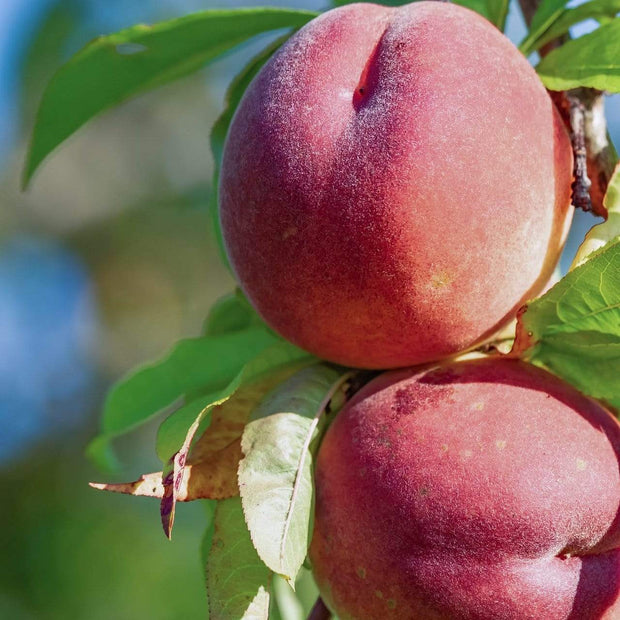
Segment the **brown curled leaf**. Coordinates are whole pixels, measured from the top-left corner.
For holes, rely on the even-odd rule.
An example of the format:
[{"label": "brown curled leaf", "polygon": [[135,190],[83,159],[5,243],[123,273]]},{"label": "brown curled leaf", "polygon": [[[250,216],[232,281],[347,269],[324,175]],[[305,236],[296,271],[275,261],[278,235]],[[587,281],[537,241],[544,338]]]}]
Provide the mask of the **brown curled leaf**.
[{"label": "brown curled leaf", "polygon": [[[194,464],[187,464],[184,468],[180,486],[176,490],[175,501],[190,501],[198,499],[222,499],[237,496],[238,492],[236,480],[236,469],[241,456],[240,439],[238,438],[220,450],[209,454],[204,459]],[[138,496],[153,497],[163,500],[171,495],[166,492],[166,488],[162,480],[162,472],[155,472],[142,476],[134,482],[104,484],[106,483],[90,483],[91,487],[101,490]]]},{"label": "brown curled leaf", "polygon": [[225,399],[211,410],[211,424],[196,442],[193,442],[199,427],[199,419],[190,427],[183,445],[168,464],[163,473],[163,484],[164,492],[161,503],[160,513],[165,534],[170,538],[174,520],[176,502],[188,483],[186,479],[190,467],[195,469],[199,466],[196,483],[200,480],[203,498],[216,499],[224,499],[238,496],[237,473],[238,463],[242,456],[240,442],[243,431],[252,411],[264,396],[268,392],[300,367],[291,365],[285,369],[270,373],[247,385],[241,386],[230,398]]}]

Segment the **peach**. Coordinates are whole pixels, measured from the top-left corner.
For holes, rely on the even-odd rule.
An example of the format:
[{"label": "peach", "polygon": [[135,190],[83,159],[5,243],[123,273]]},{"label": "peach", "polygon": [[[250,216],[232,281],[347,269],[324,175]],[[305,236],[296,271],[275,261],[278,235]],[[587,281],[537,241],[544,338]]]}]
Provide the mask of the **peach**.
[{"label": "peach", "polygon": [[485,359],[451,364],[423,371],[403,370],[388,372],[364,387],[338,415],[323,439],[316,465],[316,515],[310,554],[313,570],[323,598],[340,619],[381,620],[587,620],[620,618],[620,472],[620,426],[604,408],[542,369],[512,359]]},{"label": "peach", "polygon": [[266,322],[283,336],[320,357],[353,367],[392,368],[440,359],[482,341],[509,320],[524,301],[538,293],[551,275],[564,241],[569,213],[572,153],[564,127],[542,84],[524,57],[495,27],[473,12],[452,4],[425,1],[394,8],[358,3],[326,12],[295,34],[265,66],[248,89],[234,117],[225,146],[220,184],[221,225],[230,261],[245,293]]}]

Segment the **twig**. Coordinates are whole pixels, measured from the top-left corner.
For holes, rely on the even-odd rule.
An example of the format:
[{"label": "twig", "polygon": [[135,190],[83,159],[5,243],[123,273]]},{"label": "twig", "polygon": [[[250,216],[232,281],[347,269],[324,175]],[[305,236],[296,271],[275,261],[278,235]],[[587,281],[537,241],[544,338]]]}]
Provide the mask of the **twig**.
[{"label": "twig", "polygon": [[574,156],[574,181],[572,185],[572,199],[573,205],[586,211],[592,211],[592,203],[590,195],[590,188],[592,184],[588,176],[587,163],[587,157],[585,133],[585,106],[575,93],[569,92],[567,96],[570,107],[570,120],[571,138]]},{"label": "twig", "polygon": [[[562,115],[567,127],[573,135],[572,110],[572,105],[568,98],[575,98],[583,107],[583,118],[584,124],[583,133],[586,156],[586,173],[583,178],[587,178],[590,184],[588,189],[590,209],[596,214],[605,217],[607,213],[603,203],[603,198],[615,167],[617,157],[608,137],[606,119],[604,111],[604,101],[602,92],[591,88],[579,88],[568,93],[558,92],[549,92]],[[528,28],[541,0],[518,0]],[[558,39],[545,45],[539,52],[542,57],[562,43],[564,39]],[[580,183],[581,187],[574,187],[580,195],[574,195],[573,199],[574,205],[583,201],[583,182],[576,174],[576,183]],[[578,167],[583,168],[582,161]],[[575,160],[579,159],[576,153]],[[577,169],[577,160],[574,167]]]},{"label": "twig", "polygon": [[617,162],[617,156],[608,135],[604,106],[604,94],[600,91],[590,88],[580,88],[568,92],[579,99],[584,106],[585,136],[585,144],[587,156],[588,175],[592,182],[592,186],[590,190],[593,212],[606,218],[607,213],[603,205],[603,199]]},{"label": "twig", "polygon": [[326,606],[321,597],[319,597],[311,610],[307,620],[330,620],[332,616],[330,611]]}]

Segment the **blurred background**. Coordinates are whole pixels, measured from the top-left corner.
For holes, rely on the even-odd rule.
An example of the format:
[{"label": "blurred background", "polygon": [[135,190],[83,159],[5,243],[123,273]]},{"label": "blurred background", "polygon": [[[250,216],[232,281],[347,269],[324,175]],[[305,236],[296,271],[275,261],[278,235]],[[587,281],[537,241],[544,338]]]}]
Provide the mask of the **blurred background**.
[{"label": "blurred background", "polygon": [[[83,456],[84,446],[95,433],[106,388],[135,364],[160,356],[179,338],[197,335],[210,304],[234,285],[220,261],[211,232],[207,208],[212,172],[208,133],[221,108],[226,85],[248,58],[266,43],[266,37],[258,38],[199,73],[132,101],[94,120],[64,145],[44,164],[27,194],[19,191],[26,144],[43,87],[57,66],[95,36],[142,22],[152,22],[215,6],[262,4],[323,8],[320,1],[220,2],[189,0],[0,0],[0,484],[2,503],[0,514],[0,618],[15,619],[188,619],[205,617],[206,604],[199,550],[206,514],[199,502],[180,506],[173,542],[166,541],[160,528],[157,502],[95,492],[86,482],[109,477],[93,469]],[[126,480],[160,467],[153,451],[158,420],[118,443]],[[580,239],[595,219],[582,213],[578,217],[562,266],[567,267]],[[607,100],[611,133],[620,145],[620,103],[616,96]],[[516,42],[525,32],[518,10],[512,6],[507,34]],[[285,620],[295,620],[302,615],[292,602]]]}]

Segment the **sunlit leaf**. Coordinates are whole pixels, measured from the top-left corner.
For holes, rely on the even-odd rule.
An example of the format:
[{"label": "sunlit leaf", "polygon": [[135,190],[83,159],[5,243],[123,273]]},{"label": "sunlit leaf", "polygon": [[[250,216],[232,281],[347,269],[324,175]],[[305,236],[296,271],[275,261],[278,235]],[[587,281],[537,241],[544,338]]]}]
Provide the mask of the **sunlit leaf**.
[{"label": "sunlit leaf", "polygon": [[620,408],[620,237],[591,255],[585,263],[574,269],[542,297],[530,303],[519,316],[516,339],[512,354],[543,365],[588,395],[607,402],[616,408]]},{"label": "sunlit leaf", "polygon": [[457,4],[472,9],[486,18],[495,25],[502,31],[504,30],[509,7],[509,0],[455,0],[455,4]]},{"label": "sunlit leaf", "polygon": [[285,578],[292,586],[306,556],[310,539],[313,489],[311,443],[317,432],[321,416],[339,390],[351,375],[343,370],[324,365],[316,365],[299,372],[281,386],[261,404],[260,411],[253,414],[254,420],[246,426],[241,445],[244,457],[239,466],[239,484],[244,512],[253,543],[262,559],[268,567]]},{"label": "sunlit leaf", "polygon": [[207,589],[209,601],[209,620],[267,620],[269,607],[269,590],[271,573],[258,556],[253,546],[248,532],[239,498],[232,498],[218,502],[215,512],[211,549],[207,562]]},{"label": "sunlit leaf", "polygon": [[199,392],[207,393],[222,389],[237,375],[244,365],[261,351],[281,340],[271,332],[263,328],[258,327],[219,336],[197,338],[180,341],[166,357],[158,362],[141,367],[115,385],[108,394],[103,412],[101,435],[92,442],[88,449],[89,454],[103,469],[113,466],[109,442],[115,437],[128,432],[140,425],[184,395]]},{"label": "sunlit leaf", "polygon": [[[454,3],[471,9],[480,14],[490,21],[503,31],[508,11],[509,4],[509,0],[455,0]],[[378,4],[397,7],[407,4],[412,0],[386,0]],[[335,6],[342,6],[356,2],[359,0],[333,0],[332,4]]]},{"label": "sunlit leaf", "polygon": [[[161,516],[165,534],[170,537],[173,525],[178,491],[183,487],[188,457],[205,460],[218,468],[212,477],[206,477],[217,490],[223,495],[237,493],[234,471],[231,476],[231,465],[236,465],[240,456],[238,443],[251,410],[265,393],[289,374],[315,359],[309,354],[286,342],[281,341],[262,352],[246,364],[234,379],[222,390],[214,396],[213,401],[202,409],[186,428],[182,441],[176,450],[167,461],[163,473],[164,494],[161,505]],[[201,436],[205,419],[211,415],[211,424]],[[164,441],[171,447],[172,441],[168,438]],[[200,436],[200,446],[193,440]],[[174,432],[178,433],[180,427],[174,426]]]},{"label": "sunlit leaf", "polygon": [[158,450],[165,463],[174,457],[179,445],[184,442],[189,428],[203,409],[207,410],[206,419],[208,423],[203,433],[196,433],[199,438],[192,446],[174,490],[171,484],[164,484],[162,471],[143,475],[137,481],[126,483],[91,483],[92,488],[137,496],[146,496],[177,502],[191,501],[199,499],[225,499],[238,495],[237,471],[241,455],[241,436],[251,413],[266,394],[296,371],[299,366],[293,363],[288,367],[280,368],[242,386],[227,400],[218,405],[212,405],[214,401],[221,401],[221,394],[218,398],[206,397],[195,402],[209,401],[196,411],[191,421],[185,414],[179,421],[179,414],[182,410],[176,412],[167,420],[175,420],[175,425],[162,425],[158,440]]},{"label": "sunlit leaf", "polygon": [[49,153],[91,118],[131,97],[155,88],[192,73],[217,56],[259,33],[282,28],[298,28],[316,16],[315,12],[280,8],[251,8],[205,11],[152,25],[137,25],[114,34],[100,37],[85,47],[59,69],[50,82],[43,96],[37,117],[24,174],[26,184],[38,166]]},{"label": "sunlit leaf", "polygon": [[571,266],[571,270],[582,264],[596,251],[600,249],[613,240],[620,237],[620,163],[617,165],[611,178],[603,200],[603,206],[606,211],[607,216],[605,221],[592,227],[592,228],[586,235],[578,250]]},{"label": "sunlit leaf", "polygon": [[571,41],[552,51],[541,60],[536,69],[541,79],[547,88],[551,90],[566,90],[579,87],[589,87],[612,92],[620,92],[620,19],[615,19],[607,25],[603,25],[593,32]]},{"label": "sunlit leaf", "polygon": [[560,7],[547,22],[535,31],[532,29],[520,46],[521,51],[526,55],[528,55],[551,41],[560,37],[568,32],[570,27],[585,20],[590,19],[613,18],[620,10],[620,0],[593,0],[572,8]]},{"label": "sunlit leaf", "polygon": [[542,0],[532,18],[528,34],[519,46],[522,52],[527,55],[533,51],[531,48],[534,42],[561,16],[565,9],[568,0]]}]

